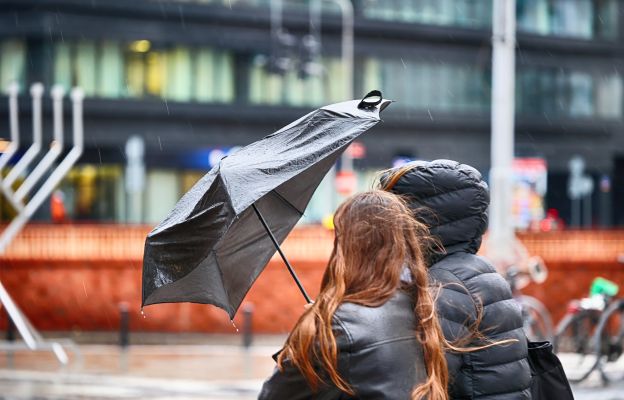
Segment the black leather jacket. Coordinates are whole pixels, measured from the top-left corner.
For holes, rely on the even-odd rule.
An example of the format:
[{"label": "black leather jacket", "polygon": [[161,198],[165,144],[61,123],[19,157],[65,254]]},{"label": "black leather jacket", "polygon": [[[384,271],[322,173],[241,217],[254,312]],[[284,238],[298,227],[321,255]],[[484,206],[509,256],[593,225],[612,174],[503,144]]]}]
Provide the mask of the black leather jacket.
[{"label": "black leather jacket", "polygon": [[463,354],[447,353],[450,379],[449,393],[452,399],[495,399],[500,400],[531,399],[529,388],[531,379],[527,347],[520,308],[513,298],[508,284],[486,260],[476,255],[488,222],[487,210],[489,203],[488,187],[476,169],[447,159],[428,162],[416,162],[411,170],[398,180],[392,191],[407,196],[416,215],[425,222],[444,247],[445,251],[431,256],[429,274],[432,281],[443,285],[437,300],[438,315],[446,338],[452,340],[469,337],[469,329],[479,315],[477,309],[482,308],[479,331],[491,340],[517,339],[516,343]]},{"label": "black leather jacket", "polygon": [[415,337],[415,319],[412,300],[409,295],[399,290],[393,297],[380,307],[367,307],[349,303],[341,304],[334,317],[334,330],[339,350],[338,365],[339,373],[351,386],[355,392],[355,397],[350,396],[336,388],[330,380],[315,393],[311,391],[300,371],[288,363],[282,372],[276,369],[273,375],[265,383],[259,396],[259,400],[294,400],[307,399],[328,400],[341,399],[400,400],[409,399],[412,388],[426,380],[426,372],[424,364],[422,347]]}]

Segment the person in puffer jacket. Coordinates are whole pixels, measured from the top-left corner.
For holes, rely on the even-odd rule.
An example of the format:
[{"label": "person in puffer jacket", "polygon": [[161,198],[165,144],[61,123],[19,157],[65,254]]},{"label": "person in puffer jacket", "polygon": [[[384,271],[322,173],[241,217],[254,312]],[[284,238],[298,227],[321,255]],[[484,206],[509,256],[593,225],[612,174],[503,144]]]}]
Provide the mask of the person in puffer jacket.
[{"label": "person in puffer jacket", "polygon": [[415,215],[430,228],[431,235],[439,241],[443,249],[433,246],[429,251],[428,269],[430,280],[441,287],[436,303],[438,316],[446,339],[465,347],[483,345],[483,339],[494,342],[515,339],[514,343],[495,346],[473,352],[459,353],[448,351],[446,355],[449,371],[449,394],[451,399],[495,399],[500,400],[531,399],[530,389],[531,375],[528,359],[527,341],[523,328],[521,309],[512,296],[509,285],[487,260],[476,255],[488,223],[487,211],[489,200],[488,187],[477,170],[472,167],[449,160],[437,160],[432,162],[417,161],[384,173],[380,180],[380,188],[406,197]]}]

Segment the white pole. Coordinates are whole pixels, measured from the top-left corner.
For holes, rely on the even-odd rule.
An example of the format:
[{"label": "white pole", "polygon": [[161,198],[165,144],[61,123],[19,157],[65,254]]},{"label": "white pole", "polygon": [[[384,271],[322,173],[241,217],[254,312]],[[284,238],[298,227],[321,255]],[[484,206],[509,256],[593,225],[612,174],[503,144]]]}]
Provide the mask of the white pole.
[{"label": "white pole", "polygon": [[25,206],[20,209],[18,214],[4,230],[0,233],[0,254],[4,253],[7,247],[36,211],[62,180],[82,154],[83,150],[83,139],[84,135],[83,120],[83,103],[84,93],[82,89],[78,88],[74,88],[71,93],[72,106],[73,112],[73,140],[74,144],[72,149],[51,173],[31,199]]},{"label": "white pole", "polygon": [[[0,156],[0,170],[4,168],[16,152],[19,147],[19,131],[18,108],[18,99],[19,87],[17,83],[11,83],[8,89],[9,99],[9,110],[10,130],[11,142],[5,151]],[[0,175],[0,181],[3,179]]]},{"label": "white pole", "polygon": [[354,10],[351,1],[347,0],[332,0],[340,6],[342,17],[342,41],[341,45],[342,49],[341,55],[345,77],[346,93],[349,100],[353,99],[353,79],[354,57]]},{"label": "white pole", "polygon": [[491,192],[490,218],[488,252],[496,264],[506,268],[505,263],[513,262],[513,248],[515,237],[512,216],[512,164],[514,156],[514,108],[515,86],[516,0],[494,0],[493,15],[493,36],[492,40],[493,50],[492,73],[491,136],[491,172],[490,176]]},{"label": "white pole", "polygon": [[26,152],[9,172],[4,180],[2,184],[2,190],[14,209],[19,212],[24,208],[23,203],[18,200],[14,195],[12,185],[28,167],[41,151],[42,135],[42,98],[44,91],[44,85],[38,82],[31,85],[30,93],[32,98],[33,120],[33,142]]},{"label": "white pole", "polygon": [[56,85],[52,88],[51,95],[53,102],[53,114],[54,140],[49,150],[37,165],[25,179],[21,186],[15,192],[15,197],[20,204],[24,199],[37,183],[50,168],[54,162],[60,155],[63,149],[64,134],[63,129],[63,99],[65,92],[62,86]]},{"label": "white pole", "polygon": [[[342,20],[342,39],[341,48],[342,63],[344,74],[344,82],[347,99],[352,100],[354,96],[353,82],[354,78],[354,12],[353,5],[350,0],[332,0],[341,8]],[[341,169],[349,172],[353,170],[353,160],[349,152],[345,151],[341,156]]]}]

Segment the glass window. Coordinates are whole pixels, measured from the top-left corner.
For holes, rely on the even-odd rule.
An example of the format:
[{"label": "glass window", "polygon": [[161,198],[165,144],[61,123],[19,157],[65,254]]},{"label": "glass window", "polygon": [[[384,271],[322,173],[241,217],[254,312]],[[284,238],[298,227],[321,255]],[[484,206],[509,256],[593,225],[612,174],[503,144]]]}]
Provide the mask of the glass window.
[{"label": "glass window", "polygon": [[17,82],[23,91],[25,80],[26,46],[23,40],[15,39],[10,39],[0,42],[0,91],[4,92],[8,87],[11,82]]},{"label": "glass window", "polygon": [[82,41],[77,44],[75,60],[76,85],[81,87],[83,89],[86,96],[94,96],[96,92],[96,71],[97,67],[96,60],[96,46],[94,42],[88,41]]},{"label": "glass window", "polygon": [[483,28],[491,25],[491,0],[371,0],[364,0],[360,3],[362,12],[365,18],[414,23],[447,26],[458,26],[470,28]]},{"label": "glass window", "polygon": [[126,83],[127,96],[132,97],[141,97],[144,95],[145,83],[145,68],[144,55],[137,53],[130,53],[126,55],[125,63]]},{"label": "glass window", "polygon": [[350,97],[347,91],[347,79],[343,65],[342,60],[338,58],[327,57],[322,59],[325,73],[324,75],[325,97],[324,102],[331,103],[344,101]]},{"label": "glass window", "polygon": [[214,51],[209,48],[201,48],[196,53],[194,69],[195,73],[195,98],[199,101],[208,102],[216,100],[215,89],[215,58]]},{"label": "glass window", "polygon": [[304,99],[305,104],[313,106],[322,104],[325,98],[323,84],[323,76],[311,76],[304,80],[303,79],[304,91],[305,94]]},{"label": "glass window", "polygon": [[86,95],[113,98],[125,97],[136,98],[150,97],[167,98],[173,101],[232,102],[235,96],[234,57],[232,53],[205,47],[198,48],[181,46],[173,47],[155,46],[147,40],[138,40],[124,44],[108,40],[97,43],[89,41],[73,42],[58,42],[54,44],[53,80],[68,88],[78,85],[84,88]]},{"label": "glass window", "polygon": [[248,98],[250,103],[255,104],[263,104],[265,97],[267,73],[264,64],[266,57],[261,56],[257,56],[252,59],[249,68],[249,89]]},{"label": "glass window", "polygon": [[226,103],[234,100],[235,91],[234,88],[234,60],[232,55],[233,54],[221,51],[217,51],[215,59],[215,73],[213,79],[215,90],[215,98],[217,101]]},{"label": "glass window", "polygon": [[340,59],[329,57],[321,59],[323,67],[323,73],[317,76],[301,77],[296,69],[289,71],[283,75],[269,73],[266,68],[267,56],[257,55],[250,59],[248,70],[249,78],[248,99],[251,104],[261,104],[276,105],[280,104],[298,107],[317,106],[325,103],[340,102],[348,98],[346,83],[343,65]]},{"label": "glass window", "polygon": [[617,37],[618,24],[616,0],[517,0],[517,10],[518,30],[541,35],[550,35],[583,39],[613,39]]},{"label": "glass window", "polygon": [[[173,2],[219,5],[230,10],[247,9],[251,7],[258,8],[268,8],[273,0],[168,0]],[[285,12],[307,12],[309,6],[310,0],[284,0],[282,6]],[[323,12],[338,13],[340,12],[339,5],[332,2],[324,2],[323,7]],[[162,0],[151,0],[154,1],[162,2]]]},{"label": "glass window", "polygon": [[452,63],[447,61],[431,61],[420,59],[382,59],[368,58],[362,63],[363,67],[362,79],[365,90],[379,88],[390,97],[397,101],[396,107],[426,111],[459,112],[474,113],[486,112],[489,108],[489,76],[486,71],[467,64]]},{"label": "glass window", "polygon": [[70,43],[60,42],[54,44],[54,83],[62,85],[67,92],[74,84],[72,77],[73,73],[72,60],[72,51]]},{"label": "glass window", "polygon": [[145,195],[145,222],[150,223],[158,223],[164,219],[177,202],[180,196],[180,191],[182,183],[181,178],[174,170],[154,170],[148,171],[147,176]]},{"label": "glass window", "polygon": [[560,68],[532,67],[518,71],[516,90],[516,102],[517,112],[521,114],[554,117],[591,118],[595,117],[620,119],[622,115],[622,80],[620,75],[616,72],[609,73],[566,70]]},{"label": "glass window", "polygon": [[98,95],[104,97],[117,98],[122,96],[123,90],[123,52],[119,43],[112,41],[105,41],[101,43],[100,52],[100,67],[98,73]]},{"label": "glass window", "polygon": [[381,72],[381,63],[379,60],[372,58],[368,58],[363,61],[362,83],[364,91],[371,90],[374,88],[382,88],[381,83],[382,79]]},{"label": "glass window", "polygon": [[61,203],[54,206],[61,207],[66,220],[71,221],[114,221],[120,219],[122,203],[124,199],[122,166],[118,165],[94,165],[84,164],[72,168],[55,193],[56,200]]},{"label": "glass window", "polygon": [[175,101],[188,101],[191,99],[192,87],[191,81],[192,77],[192,72],[191,54],[189,49],[185,47],[176,47],[167,52],[166,77],[166,86],[165,97]]},{"label": "glass window", "polygon": [[588,73],[580,72],[572,72],[569,77],[571,93],[569,113],[573,117],[589,117],[594,115],[593,81],[592,77]]},{"label": "glass window", "polygon": [[166,64],[166,53],[163,51],[150,51],[146,56],[146,91],[148,95],[161,98],[165,96],[165,86],[167,69]]},{"label": "glass window", "polygon": [[299,78],[298,74],[295,70],[291,70],[284,76],[286,90],[285,93],[285,103],[289,105],[296,106],[301,106],[305,105],[305,80]]},{"label": "glass window", "polygon": [[598,116],[608,118],[620,118],[622,111],[622,80],[616,72],[609,75],[601,76],[596,80],[596,111]]}]

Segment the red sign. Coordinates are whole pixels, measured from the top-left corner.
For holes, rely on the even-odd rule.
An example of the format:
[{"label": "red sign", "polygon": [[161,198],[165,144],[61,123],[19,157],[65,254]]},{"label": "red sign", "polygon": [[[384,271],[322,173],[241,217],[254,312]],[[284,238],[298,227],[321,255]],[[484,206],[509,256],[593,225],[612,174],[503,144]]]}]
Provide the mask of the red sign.
[{"label": "red sign", "polygon": [[360,142],[353,142],[346,150],[346,151],[351,158],[356,159],[363,159],[366,155],[366,148],[364,144]]},{"label": "red sign", "polygon": [[356,191],[357,183],[357,178],[353,171],[340,171],[336,173],[336,189],[340,194],[345,195],[349,195]]}]

